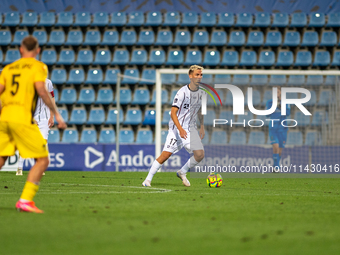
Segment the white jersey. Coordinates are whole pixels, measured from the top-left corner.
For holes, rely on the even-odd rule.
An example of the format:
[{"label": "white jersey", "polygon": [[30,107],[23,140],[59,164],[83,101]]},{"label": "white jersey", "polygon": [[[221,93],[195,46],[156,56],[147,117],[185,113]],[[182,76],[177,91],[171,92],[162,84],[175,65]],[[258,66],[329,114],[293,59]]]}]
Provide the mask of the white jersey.
[{"label": "white jersey", "polygon": [[[195,91],[190,90],[189,85],[185,85],[178,91],[173,100],[172,107],[178,107],[177,115],[179,122],[183,129],[190,131],[190,128],[197,128],[196,122],[197,118],[197,114],[201,107],[202,95],[207,93],[199,89]],[[169,129],[173,130],[177,129],[172,119],[170,119],[169,124]]]},{"label": "white jersey", "polygon": [[[50,116],[50,110],[40,97],[38,97],[36,108],[34,115],[34,119],[38,122],[42,120],[49,120]],[[45,84],[48,92],[51,93],[51,96],[54,97],[53,89],[53,85],[51,81],[52,80],[47,79],[46,80]]]}]

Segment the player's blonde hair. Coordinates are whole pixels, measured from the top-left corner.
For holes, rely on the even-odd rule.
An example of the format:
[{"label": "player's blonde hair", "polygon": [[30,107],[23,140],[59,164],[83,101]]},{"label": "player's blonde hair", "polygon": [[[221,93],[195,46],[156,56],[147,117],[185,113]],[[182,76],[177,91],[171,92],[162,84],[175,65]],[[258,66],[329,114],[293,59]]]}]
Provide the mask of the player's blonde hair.
[{"label": "player's blonde hair", "polygon": [[195,70],[199,70],[203,71],[204,68],[201,66],[197,65],[194,65],[190,66],[188,74],[191,75]]}]

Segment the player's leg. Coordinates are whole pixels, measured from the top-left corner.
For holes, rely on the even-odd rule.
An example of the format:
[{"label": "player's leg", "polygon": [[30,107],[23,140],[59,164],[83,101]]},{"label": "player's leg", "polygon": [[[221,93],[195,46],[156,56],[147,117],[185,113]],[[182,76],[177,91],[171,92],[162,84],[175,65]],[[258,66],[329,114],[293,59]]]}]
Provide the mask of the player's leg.
[{"label": "player's leg", "polygon": [[23,159],[20,155],[19,157],[18,164],[18,168],[16,172],[17,177],[19,175],[23,175],[23,174],[22,170],[23,172],[24,159],[24,157]]},{"label": "player's leg", "polygon": [[0,121],[0,171],[8,158],[8,156],[16,154],[15,153],[15,145],[11,136],[9,133],[8,128],[8,123]]},{"label": "player's leg", "polygon": [[273,168],[277,170],[279,166],[279,138],[277,132],[271,129],[269,129],[269,136],[271,143],[273,147]]},{"label": "player's leg", "polygon": [[280,163],[282,152],[283,148],[284,148],[286,143],[287,135],[288,130],[282,130],[284,131],[280,131],[279,138],[279,163]]},{"label": "player's leg", "polygon": [[1,170],[6,161],[8,157],[6,156],[0,156],[0,170]]},{"label": "player's leg", "polygon": [[[38,121],[38,126],[41,133],[43,137],[46,141],[46,143],[48,142],[48,138],[49,132],[50,129],[48,124],[48,120],[46,119],[47,120],[43,120],[39,122]],[[47,169],[43,172],[43,175],[45,175],[45,172]],[[48,144],[47,145],[48,147]]]}]

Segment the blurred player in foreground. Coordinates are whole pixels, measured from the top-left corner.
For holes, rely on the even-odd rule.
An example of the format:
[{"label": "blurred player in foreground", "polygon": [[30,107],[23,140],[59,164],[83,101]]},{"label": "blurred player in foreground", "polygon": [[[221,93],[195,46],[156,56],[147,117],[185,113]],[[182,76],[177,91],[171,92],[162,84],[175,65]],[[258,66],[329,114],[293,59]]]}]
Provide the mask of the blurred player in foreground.
[{"label": "blurred player in foreground", "polygon": [[[204,137],[205,133],[204,129],[203,116],[200,111],[203,93],[206,93],[198,88],[200,81],[201,83],[203,67],[196,65],[190,66],[189,73],[190,83],[182,87],[177,93],[173,101],[171,112],[171,118],[169,122],[169,129],[165,144],[162,153],[153,163],[145,180],[142,184],[144,186],[151,186],[151,182],[154,175],[160,169],[162,165],[172,154],[177,152],[184,147],[189,152],[194,154],[178,172],[177,170],[177,175],[182,181],[184,185],[189,187],[190,183],[186,176],[189,169],[197,165],[204,157],[204,149],[201,141]],[[196,123],[197,116],[198,116],[200,124],[199,135],[197,130]]]},{"label": "blurred player in foreground", "polygon": [[[276,119],[276,121],[270,121],[269,126],[269,136],[271,143],[273,147],[273,152],[274,170],[275,172],[279,172],[280,167],[280,163],[282,152],[282,150],[285,146],[287,138],[288,127],[281,126],[281,122],[286,119],[286,117],[290,115],[290,107],[287,103],[286,110],[286,116],[282,116],[281,113],[281,88],[277,86],[277,92],[278,104],[276,109],[270,116],[269,114],[270,119]],[[270,109],[272,105],[273,100],[271,99],[267,101],[266,105],[266,109]]]},{"label": "blurred player in foreground", "polygon": [[[49,130],[54,124],[54,114],[50,112],[50,110],[39,96],[37,103],[34,115],[34,119],[36,122],[43,137],[47,142],[48,139]],[[46,83],[45,83],[47,91],[50,93],[53,104],[55,104],[54,94],[53,89],[53,85],[51,81],[52,80],[46,79]],[[20,155],[18,163],[18,168],[16,174],[17,175],[23,175],[23,168],[24,160]],[[45,175],[45,172],[42,174]]]},{"label": "blurred player in foreground", "polygon": [[0,170],[8,157],[14,155],[17,148],[22,157],[27,158],[36,158],[36,163],[30,170],[21,196],[19,200],[16,204],[17,211],[23,211],[39,213],[44,212],[36,207],[33,199],[38,190],[40,180],[49,163],[47,143],[41,134],[38,127],[34,122],[33,116],[37,101],[39,95],[55,116],[58,123],[58,127],[62,129],[66,128],[66,124],[53,103],[47,90],[45,84],[48,72],[47,66],[34,58],[40,53],[39,45],[37,39],[32,36],[28,36],[23,39],[20,47],[21,59],[18,60],[6,66],[2,71],[0,77],[0,97],[2,105],[0,117]]}]

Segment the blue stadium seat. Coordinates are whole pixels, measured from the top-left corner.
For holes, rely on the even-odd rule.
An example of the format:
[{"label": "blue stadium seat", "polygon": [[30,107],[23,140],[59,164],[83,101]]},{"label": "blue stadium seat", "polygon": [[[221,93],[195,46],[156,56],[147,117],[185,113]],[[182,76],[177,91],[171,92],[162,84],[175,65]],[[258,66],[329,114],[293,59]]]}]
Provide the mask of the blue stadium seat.
[{"label": "blue stadium seat", "polygon": [[162,15],[162,13],[158,11],[153,11],[155,12],[148,12],[146,15],[146,20],[145,25],[148,26],[159,26],[161,25],[163,20]]},{"label": "blue stadium seat", "polygon": [[117,67],[110,67],[106,69],[105,76],[103,83],[106,84],[116,84],[117,82],[117,75],[121,73],[119,68]]},{"label": "blue stadium seat", "polygon": [[235,18],[233,13],[218,13],[218,19],[217,26],[220,27],[232,27],[235,23]]},{"label": "blue stadium seat", "polygon": [[207,131],[205,131],[205,133],[204,137],[201,141],[203,145],[208,145],[209,143],[209,132]]},{"label": "blue stadium seat", "polygon": [[310,13],[309,16],[309,22],[308,26],[311,27],[322,27],[324,26],[326,22],[325,21],[325,14],[323,13],[319,13],[313,12],[315,13]]},{"label": "blue stadium seat", "polygon": [[85,73],[83,68],[81,67],[83,66],[75,66],[70,69],[68,79],[67,84],[80,84],[84,82],[85,80]]},{"label": "blue stadium seat", "polygon": [[226,131],[219,130],[215,130],[212,132],[210,144],[219,145],[226,145],[227,143],[227,135]]},{"label": "blue stadium seat", "polygon": [[302,146],[303,144],[303,137],[301,132],[299,131],[290,131],[287,136],[287,140],[286,144],[289,145],[295,145]]},{"label": "blue stadium seat", "polygon": [[272,26],[275,27],[287,27],[289,23],[289,17],[287,13],[273,13],[273,21]]},{"label": "blue stadium seat", "polygon": [[61,12],[57,14],[57,19],[56,26],[63,26],[68,27],[73,25],[73,13],[69,12]]},{"label": "blue stadium seat", "polygon": [[148,104],[150,99],[150,95],[149,90],[145,87],[141,88],[137,88],[134,92],[133,99],[131,103],[131,104],[144,105]]},{"label": "blue stadium seat", "polygon": [[102,83],[103,79],[103,72],[100,66],[93,66],[88,69],[87,76],[85,83],[88,84],[92,84],[96,85]]},{"label": "blue stadium seat", "polygon": [[267,89],[267,90],[264,91],[264,93],[261,105],[264,106],[266,106],[267,101],[272,99],[272,90]]},{"label": "blue stadium seat", "polygon": [[54,47],[52,46],[48,46],[44,48],[41,54],[41,58],[40,60],[44,63],[48,65],[52,65],[56,63],[57,59],[57,53]]},{"label": "blue stadium seat", "polygon": [[337,36],[335,32],[330,30],[324,30],[321,35],[320,46],[335,46],[337,43]]},{"label": "blue stadium seat", "polygon": [[59,55],[58,64],[69,65],[73,64],[75,61],[75,53],[71,46],[66,46],[61,49]]},{"label": "blue stadium seat", "polygon": [[52,28],[52,29],[49,35],[49,39],[47,44],[50,45],[59,46],[64,44],[65,42],[65,33],[63,29],[59,28]]},{"label": "blue stadium seat", "polygon": [[129,29],[126,28],[122,30],[119,45],[133,45],[135,44],[137,40],[137,36],[136,32],[133,28],[129,28]]},{"label": "blue stadium seat", "polygon": [[79,139],[79,134],[76,128],[74,127],[68,127],[70,128],[66,128],[63,133],[62,140],[61,142],[64,143],[77,143]]},{"label": "blue stadium seat", "polygon": [[308,85],[321,86],[323,83],[323,76],[321,75],[308,75],[307,78],[306,85]]},{"label": "blue stadium seat", "polygon": [[208,44],[209,42],[209,34],[206,29],[195,29],[193,35],[193,37],[191,45],[196,46],[204,46]]},{"label": "blue stadium seat", "polygon": [[95,54],[95,58],[93,64],[104,65],[108,65],[111,61],[111,53],[109,49],[105,46],[103,46],[99,48],[98,47]]},{"label": "blue stadium seat", "polygon": [[[253,90],[252,94],[252,98],[253,106],[259,106],[261,103],[261,96],[260,91],[255,89],[256,90]],[[245,97],[245,101],[244,103],[246,104],[248,97],[248,92],[246,92]]]},{"label": "blue stadium seat", "polygon": [[113,92],[110,86],[105,86],[107,87],[101,87],[98,91],[96,101],[95,100],[96,104],[98,104],[107,105],[113,103],[114,99],[113,94]]},{"label": "blue stadium seat", "polygon": [[201,64],[202,62],[202,52],[196,48],[188,48],[186,52],[185,60],[184,65],[188,65]]},{"label": "blue stadium seat", "polygon": [[137,26],[139,27],[143,25],[145,20],[144,19],[144,13],[142,12],[132,12],[128,14],[128,21],[127,25],[130,26]]},{"label": "blue stadium seat", "polygon": [[303,86],[305,83],[305,76],[303,75],[290,75],[287,82],[287,85],[296,86]]},{"label": "blue stadium seat", "polygon": [[71,112],[70,121],[69,119],[69,124],[73,124],[80,125],[85,124],[87,119],[87,114],[86,110],[84,106],[80,105],[81,106],[74,106]]},{"label": "blue stadium seat", "polygon": [[145,125],[155,125],[156,112],[155,109],[146,109],[144,115],[144,119],[142,124]]},{"label": "blue stadium seat", "polygon": [[316,46],[319,42],[319,37],[317,32],[316,31],[312,31],[308,30],[304,32],[302,38],[301,46]]},{"label": "blue stadium seat", "polygon": [[310,51],[305,50],[301,50],[296,53],[296,54],[295,66],[307,66],[311,65],[312,61],[312,55]]},{"label": "blue stadium seat", "polygon": [[9,45],[11,43],[12,39],[11,31],[7,28],[1,28],[0,31],[0,45]]},{"label": "blue stadium seat", "polygon": [[149,59],[147,63],[147,64],[152,65],[161,65],[165,63],[166,58],[166,54],[162,47],[159,47],[155,48],[151,48],[149,52]]},{"label": "blue stadium seat", "polygon": [[82,86],[81,90],[80,88],[79,96],[77,102],[79,104],[84,104],[86,105],[94,103],[95,99],[95,92],[92,86],[86,85],[88,86]]},{"label": "blue stadium seat", "polygon": [[247,38],[248,38],[247,41],[246,45],[249,46],[259,46],[263,45],[264,41],[264,36],[262,31],[250,31]]},{"label": "blue stadium seat", "polygon": [[257,61],[257,56],[255,51],[251,50],[246,50],[242,51],[239,65],[242,66],[252,66],[256,65]]},{"label": "blue stadium seat", "polygon": [[142,72],[141,81],[140,79],[140,84],[153,85],[155,84],[156,80],[156,70],[153,68],[143,68]]},{"label": "blue stadium seat", "polygon": [[96,106],[91,106],[88,119],[87,124],[91,124],[98,125],[103,124],[105,120],[105,113],[104,109],[102,105],[98,105]]},{"label": "blue stadium seat", "polygon": [[95,26],[99,26],[102,27],[108,25],[109,21],[109,16],[107,12],[95,12],[93,15],[93,20],[91,25]]},{"label": "blue stadium seat", "polygon": [[167,60],[166,64],[171,65],[181,65],[184,61],[184,55],[183,51],[179,48],[170,48],[169,47],[167,56]]},{"label": "blue stadium seat", "polygon": [[153,44],[155,40],[155,36],[153,30],[151,29],[147,29],[145,28],[140,30],[138,40],[137,45],[151,45]]},{"label": "blue stadium seat", "polygon": [[127,18],[126,13],[122,12],[114,12],[109,16],[111,17],[109,25],[114,26],[125,26],[127,22]]},{"label": "blue stadium seat", "polygon": [[331,65],[334,66],[340,66],[340,52],[339,50],[335,50],[333,54]]},{"label": "blue stadium seat", "polygon": [[340,13],[338,12],[334,13],[332,13],[328,14],[327,22],[326,27],[340,27]]},{"label": "blue stadium seat", "polygon": [[120,129],[119,142],[122,144],[129,144],[134,143],[134,133],[132,129],[125,128],[121,130]]},{"label": "blue stadium seat", "polygon": [[22,29],[17,29],[14,33],[14,35],[13,40],[11,44],[14,45],[21,45],[22,40],[29,35],[29,33],[27,29],[25,28],[20,28]]},{"label": "blue stadium seat", "polygon": [[192,26],[196,26],[198,23],[198,14],[194,12],[183,12],[182,15],[182,19],[181,26],[191,27]]},{"label": "blue stadium seat", "polygon": [[146,63],[147,61],[147,52],[143,46],[137,46],[139,47],[134,47],[132,48],[130,64],[142,65]]},{"label": "blue stadium seat", "polygon": [[112,29],[106,29],[103,34],[103,38],[101,44],[102,45],[107,45],[112,46],[118,44],[119,39],[119,35],[118,31],[114,28],[110,28]]},{"label": "blue stadium seat", "polygon": [[297,31],[294,31],[288,30],[285,32],[285,36],[283,44],[285,46],[297,46],[299,45],[301,40],[300,35],[301,34]]},{"label": "blue stadium seat", "polygon": [[52,69],[51,76],[51,80],[53,84],[62,84],[66,82],[67,78],[67,76],[66,69],[65,69],[62,67],[56,67]]},{"label": "blue stadium seat", "polygon": [[221,65],[230,66],[235,66],[239,64],[239,55],[238,51],[234,50],[225,50],[223,53],[221,64]]},{"label": "blue stadium seat", "polygon": [[171,92],[169,103],[171,106],[172,104],[174,99],[178,91],[178,89],[172,89]]},{"label": "blue stadium seat", "polygon": [[327,75],[324,83],[325,86],[334,86],[336,82],[337,78],[336,77],[331,75]]},{"label": "blue stadium seat", "polygon": [[[208,106],[215,106],[215,103],[216,101],[216,105],[219,101],[217,97],[216,99],[216,96],[214,96],[215,98],[215,102],[214,101],[212,98],[213,97],[208,96],[207,98],[207,102]],[[220,96],[222,103],[224,100],[224,91],[221,89],[216,89],[217,94]],[[205,75],[204,76],[205,78]]]},{"label": "blue stadium seat", "polygon": [[251,79],[251,83],[249,84],[254,85],[259,85],[263,86],[267,84],[268,82],[268,76],[266,75],[252,75]]},{"label": "blue stadium seat", "polygon": [[214,48],[207,48],[205,51],[204,56],[203,65],[212,66],[214,66],[219,65],[220,61],[220,52]]},{"label": "blue stadium seat", "polygon": [[245,75],[237,74],[233,76],[233,83],[231,84],[240,85],[248,85],[250,81],[250,79],[249,75]]},{"label": "blue stadium seat", "polygon": [[204,125],[206,126],[210,125],[208,126],[212,126],[214,122],[214,119],[216,119],[216,114],[214,110],[207,110],[207,114],[204,117]]},{"label": "blue stadium seat", "polygon": [[91,14],[88,12],[77,12],[76,14],[75,12],[75,17],[74,26],[86,26],[90,25],[91,21]]},{"label": "blue stadium seat", "polygon": [[[120,104],[122,105],[126,105],[131,103],[132,99],[132,94],[131,90],[127,87],[122,87],[120,90]],[[117,102],[117,98],[116,96],[116,100]]]},{"label": "blue stadium seat", "polygon": [[320,132],[316,131],[308,131],[306,134],[305,142],[304,145],[312,146],[319,145],[320,145],[321,137],[321,136]]},{"label": "blue stadium seat", "polygon": [[34,29],[33,33],[31,34],[35,37],[36,37],[39,43],[39,46],[42,46],[46,44],[47,42],[47,33],[45,29],[43,28],[39,28],[41,29]]},{"label": "blue stadium seat", "polygon": [[169,122],[171,118],[171,109],[169,108],[165,108],[167,109],[164,109],[162,117],[162,121],[161,124],[164,125],[168,125]]},{"label": "blue stadium seat", "polygon": [[176,80],[176,74],[161,74],[161,78],[162,84],[174,84]]},{"label": "blue stadium seat", "polygon": [[20,21],[20,13],[18,12],[8,12],[4,13],[4,23],[3,21],[2,26],[15,26],[19,25]]},{"label": "blue stadium seat", "polygon": [[164,15],[164,21],[163,25],[166,26],[178,26],[180,24],[180,20],[181,20],[179,12],[175,11],[176,12],[166,12]]},{"label": "blue stadium seat", "polygon": [[309,101],[304,104],[308,106],[312,106],[316,105],[317,101],[316,94],[314,90],[310,90],[309,88],[309,90],[311,94],[311,99]]},{"label": "blue stadium seat", "polygon": [[56,21],[56,17],[54,12],[41,12],[39,16],[40,16],[38,25],[41,26],[47,26],[49,27],[54,25]]},{"label": "blue stadium seat", "polygon": [[22,14],[22,18],[21,25],[24,26],[36,26],[38,22],[38,16],[36,12],[25,12]]},{"label": "blue stadium seat", "polygon": [[116,46],[114,50],[112,64],[125,65],[129,62],[130,58],[130,54],[126,47],[124,46]]},{"label": "blue stadium seat", "polygon": [[[110,106],[109,111],[108,109],[107,117],[105,121],[105,124],[116,124],[117,120],[117,115],[118,111],[114,108]],[[123,123],[123,118],[124,116],[123,111],[124,110],[120,109],[119,114],[119,122],[122,123]]]},{"label": "blue stadium seat", "polygon": [[274,65],[275,61],[275,53],[273,51],[269,50],[263,50],[262,52],[261,50],[259,57],[258,66],[270,66]]},{"label": "blue stadium seat", "polygon": [[243,131],[232,131],[231,134],[229,144],[234,145],[245,145],[246,143],[246,133]]},{"label": "blue stadium seat", "polygon": [[98,143],[104,143],[111,144],[115,143],[116,140],[115,137],[116,136],[115,131],[112,127],[102,127],[102,128],[99,133],[99,136]]},{"label": "blue stadium seat", "polygon": [[133,108],[128,109],[125,116],[124,124],[127,125],[138,125],[142,123],[142,114],[141,110],[137,107],[133,107]]},{"label": "blue stadium seat", "polygon": [[261,145],[265,144],[265,135],[263,131],[251,131],[249,135],[248,144],[249,145]]},{"label": "blue stadium seat", "polygon": [[314,55],[314,59],[313,66],[327,66],[331,63],[330,56],[330,52],[326,50],[316,50]]},{"label": "blue stadium seat", "polygon": [[96,45],[100,44],[101,40],[101,36],[100,31],[96,28],[94,29],[87,29],[86,34],[85,32],[85,37],[83,45]]},{"label": "blue stadium seat", "polygon": [[234,122],[234,116],[232,111],[229,111],[224,110],[220,111],[219,119],[220,117],[220,119],[224,119],[228,120],[229,124],[231,120]]},{"label": "blue stadium seat", "polygon": [[97,141],[97,133],[95,129],[93,128],[84,128],[81,133],[80,138],[80,143],[96,143]]},{"label": "blue stadium seat", "polygon": [[66,39],[65,45],[71,45],[78,46],[82,44],[83,42],[83,35],[82,31],[78,28],[73,28],[71,29],[70,29],[67,36],[67,41]]},{"label": "blue stadium seat", "polygon": [[171,30],[169,29],[164,29],[162,28],[158,30],[157,34],[157,38],[155,44],[156,45],[162,45],[167,46],[172,44],[173,40],[173,35]]},{"label": "blue stadium seat", "polygon": [[202,12],[200,15],[200,19],[199,26],[201,26],[212,27],[216,25],[216,15],[215,13],[207,12]]},{"label": "blue stadium seat", "polygon": [[306,13],[299,12],[301,13],[292,13],[291,16],[291,21],[290,26],[293,27],[305,27],[307,24],[307,17]]},{"label": "blue stadium seat", "polygon": [[219,74],[215,75],[214,79],[214,83],[219,84],[231,83],[231,76],[227,74]]},{"label": "blue stadium seat", "polygon": [[[58,111],[66,123],[68,123],[69,117],[68,110],[66,106],[64,105],[60,106],[58,106]],[[56,120],[54,116],[55,125],[56,124],[58,124],[58,122]]]},{"label": "blue stadium seat", "polygon": [[60,133],[59,129],[55,128],[53,128],[49,130],[48,141],[48,143],[59,143],[60,141]]},{"label": "blue stadium seat", "polygon": [[0,47],[0,63],[2,63],[3,59],[3,53]]},{"label": "blue stadium seat", "polygon": [[211,33],[211,37],[209,45],[212,46],[223,46],[227,44],[227,34],[224,30],[218,29],[220,30],[214,29],[213,29]]},{"label": "blue stadium seat", "polygon": [[286,51],[280,50],[278,53],[277,61],[276,65],[279,66],[291,66],[293,64],[294,60],[294,56],[292,51]]},{"label": "blue stadium seat", "polygon": [[190,44],[191,42],[191,36],[190,31],[186,28],[177,28],[175,33],[175,37],[173,45],[186,46]]},{"label": "blue stadium seat", "polygon": [[[163,105],[168,104],[168,96],[169,98],[168,91],[166,89],[162,89],[161,94],[161,104]],[[156,103],[156,90],[154,90],[152,94],[152,98],[149,104],[151,105],[155,105]]]},{"label": "blue stadium seat", "polygon": [[319,100],[318,102],[318,106],[328,106],[329,104],[332,100],[332,92],[333,94],[332,90],[321,90]]},{"label": "blue stadium seat", "polygon": [[153,142],[153,134],[151,130],[147,130],[141,129],[143,130],[138,130],[136,140],[136,144],[152,144]]},{"label": "blue stadium seat", "polygon": [[20,59],[21,56],[18,48],[14,47],[16,48],[8,48],[5,55],[5,59],[3,63],[4,65],[9,64],[19,59]]},{"label": "blue stadium seat", "polygon": [[[124,72],[124,76],[122,80],[122,84],[135,84],[139,83],[139,80],[140,76],[138,68],[135,66],[129,66],[125,68]],[[128,76],[130,77],[125,77]]]},{"label": "blue stadium seat", "polygon": [[302,127],[307,126],[309,125],[311,120],[310,121],[310,116],[305,115],[300,111],[296,111],[294,117],[294,119],[298,122],[298,126]]},{"label": "blue stadium seat", "polygon": [[213,75],[211,74],[204,74],[202,81],[203,82],[208,84],[212,84],[213,82]]},{"label": "blue stadium seat", "polygon": [[271,30],[273,31],[268,31],[266,37],[265,44],[263,45],[268,46],[280,46],[282,43],[282,35],[280,31],[275,31]]},{"label": "blue stadium seat", "polygon": [[269,13],[259,12],[257,13],[255,13],[255,19],[254,26],[257,27],[269,27],[271,23],[271,18]]},{"label": "blue stadium seat", "polygon": [[229,38],[229,42],[228,45],[231,46],[243,46],[245,43],[245,35],[244,31],[232,31],[230,34]]},{"label": "blue stadium seat", "polygon": [[286,75],[272,75],[270,76],[269,85],[276,85],[281,86],[286,84]]},{"label": "blue stadium seat", "polygon": [[60,98],[59,103],[60,104],[74,104],[76,102],[77,98],[77,93],[74,87],[75,86],[67,86],[62,89]]},{"label": "blue stadium seat", "polygon": [[235,26],[244,27],[251,27],[253,24],[253,17],[251,13],[237,13],[236,16],[236,22]]},{"label": "blue stadium seat", "polygon": [[328,124],[328,113],[326,111],[322,110],[315,110],[312,116],[312,120],[311,125],[314,126],[321,126],[323,124]]},{"label": "blue stadium seat", "polygon": [[89,48],[81,48],[78,52],[75,64],[86,65],[88,65],[92,63],[93,61],[93,53],[91,49]]}]

